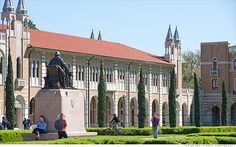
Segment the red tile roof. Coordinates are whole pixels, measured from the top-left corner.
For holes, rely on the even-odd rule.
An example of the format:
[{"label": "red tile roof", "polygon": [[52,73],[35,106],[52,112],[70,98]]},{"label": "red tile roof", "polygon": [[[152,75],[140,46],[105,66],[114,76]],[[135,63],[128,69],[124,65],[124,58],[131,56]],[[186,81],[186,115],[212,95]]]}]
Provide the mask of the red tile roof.
[{"label": "red tile roof", "polygon": [[104,41],[100,41],[91,39],[84,38],[61,34],[54,33],[36,30],[31,30],[30,28],[30,44],[32,47],[63,51],[74,52],[83,54],[87,54],[101,56],[117,58],[133,60],[139,61],[152,62],[162,64],[170,64],[170,63],[161,59],[155,55],[150,54],[128,46],[122,44]]}]

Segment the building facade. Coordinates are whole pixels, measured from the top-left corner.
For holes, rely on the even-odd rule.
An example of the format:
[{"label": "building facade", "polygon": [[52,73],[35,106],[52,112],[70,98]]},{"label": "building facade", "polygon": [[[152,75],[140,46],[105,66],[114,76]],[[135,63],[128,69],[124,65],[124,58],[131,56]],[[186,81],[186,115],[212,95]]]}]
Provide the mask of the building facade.
[{"label": "building facade", "polygon": [[36,30],[28,29],[27,23],[29,19],[25,5],[23,0],[19,0],[16,12],[10,0],[5,0],[2,13],[2,26],[0,32],[0,114],[5,115],[5,103],[4,99],[5,95],[4,87],[7,73],[7,56],[10,51],[13,63],[14,89],[16,101],[15,105],[16,109],[15,122],[16,127],[22,128],[22,119],[29,117],[34,122],[38,120],[34,116],[34,98],[36,94],[44,85],[44,78],[46,75],[46,68],[47,64],[54,55],[55,51],[59,51],[70,69],[73,73],[73,85],[80,90],[84,97],[82,100],[85,102],[85,127],[97,127],[97,97],[98,93],[97,89],[99,80],[100,61],[102,60],[104,65],[104,75],[106,82],[106,120],[107,125],[111,119],[113,114],[117,114],[126,126],[137,126],[138,122],[137,116],[138,112],[137,86],[139,81],[139,71],[142,66],[145,83],[147,116],[146,123],[149,127],[152,114],[157,114],[160,118],[160,125],[169,125],[168,112],[168,91],[170,75],[169,74],[170,69],[175,65],[177,76],[177,91],[178,95],[177,100],[177,125],[192,125],[192,111],[190,111],[192,104],[193,91],[188,89],[182,89],[182,75],[181,44],[177,28],[176,28],[173,38],[170,26],[167,34],[165,44],[165,55],[162,57],[150,54],[119,43],[103,41],[100,32],[98,40],[94,39],[93,31],[90,38],[85,38]]},{"label": "building facade", "polygon": [[208,42],[204,43],[201,43],[201,70],[202,86],[201,95],[202,125],[221,125],[222,96],[222,84],[224,80],[225,82],[228,97],[227,106],[227,125],[236,125],[236,46],[229,46],[229,42]]}]

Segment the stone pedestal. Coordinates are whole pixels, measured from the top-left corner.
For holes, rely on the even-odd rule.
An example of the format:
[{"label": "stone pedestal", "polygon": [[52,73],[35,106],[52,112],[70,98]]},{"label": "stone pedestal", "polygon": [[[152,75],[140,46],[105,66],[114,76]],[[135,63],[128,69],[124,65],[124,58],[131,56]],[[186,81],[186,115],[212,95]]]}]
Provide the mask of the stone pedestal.
[{"label": "stone pedestal", "polygon": [[41,89],[37,94],[35,98],[35,120],[38,121],[40,115],[44,115],[47,121],[48,127],[47,125],[47,129],[50,133],[52,131],[56,131],[54,127],[54,123],[58,118],[59,113],[63,113],[67,122],[67,128],[66,130],[68,134],[68,136],[80,136],[80,133],[83,137],[84,135],[88,136],[92,135],[96,135],[96,132],[86,132],[84,125],[84,99],[82,94],[79,90],[69,89]]}]

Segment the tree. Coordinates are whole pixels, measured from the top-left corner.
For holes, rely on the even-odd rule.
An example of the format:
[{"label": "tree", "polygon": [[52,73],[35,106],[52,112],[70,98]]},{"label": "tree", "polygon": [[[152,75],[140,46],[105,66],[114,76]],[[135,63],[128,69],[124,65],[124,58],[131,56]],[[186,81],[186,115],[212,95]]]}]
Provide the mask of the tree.
[{"label": "tree", "polygon": [[146,109],[145,94],[145,88],[143,75],[142,70],[142,69],[141,67],[140,74],[140,80],[138,86],[138,111],[139,109],[138,114],[138,126],[139,128],[143,128],[145,127],[146,117]]},{"label": "tree", "polygon": [[105,98],[106,92],[105,87],[105,83],[103,71],[103,63],[101,60],[100,67],[100,74],[98,88],[98,107],[97,111],[98,115],[97,120],[98,118],[98,126],[100,127],[104,127],[105,125],[105,118],[106,106],[105,102],[106,104]]},{"label": "tree", "polygon": [[[29,19],[28,24],[28,28],[33,29],[34,29],[38,30],[37,25],[36,27],[36,23],[35,25],[33,21]],[[24,25],[26,26],[26,22]]]},{"label": "tree", "polygon": [[[200,51],[198,50],[195,52],[191,51],[187,51],[182,54],[183,61],[182,65],[183,63],[183,87],[186,88],[192,88],[193,90],[194,86],[194,73],[196,73],[198,77],[202,77],[200,75]],[[199,85],[201,85],[200,82],[201,84],[201,79],[199,79]]]},{"label": "tree", "polygon": [[200,127],[201,126],[201,122],[200,109],[200,94],[199,85],[196,73],[194,73],[194,113],[195,125],[196,127]]},{"label": "tree", "polygon": [[223,80],[222,87],[222,105],[221,118],[221,122],[222,126],[226,126],[227,124],[227,94],[225,84],[225,83]]},{"label": "tree", "polygon": [[170,74],[171,74],[170,81],[170,85],[168,98],[169,102],[169,117],[170,127],[176,127],[176,81],[175,68],[173,67]]},{"label": "tree", "polygon": [[10,124],[10,129],[13,129],[14,127],[14,122],[15,106],[15,102],[13,86],[13,77],[12,60],[10,51],[9,49],[8,60],[8,71],[6,80],[5,85],[6,85],[5,89],[6,93],[6,117],[11,125]]}]

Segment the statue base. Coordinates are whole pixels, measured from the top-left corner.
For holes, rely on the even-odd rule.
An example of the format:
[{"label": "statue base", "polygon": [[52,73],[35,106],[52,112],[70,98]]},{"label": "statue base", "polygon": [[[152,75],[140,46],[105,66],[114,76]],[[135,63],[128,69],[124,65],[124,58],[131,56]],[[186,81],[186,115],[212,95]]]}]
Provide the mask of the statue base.
[{"label": "statue base", "polygon": [[37,94],[35,98],[35,120],[38,121],[40,115],[44,115],[46,119],[47,123],[47,128],[48,132],[55,132],[54,124],[57,119],[58,119],[58,114],[63,113],[67,122],[67,126],[66,130],[68,134],[68,136],[92,136],[97,135],[97,132],[86,132],[84,125],[84,99],[82,93],[78,91],[80,90],[74,89],[41,89]]}]

